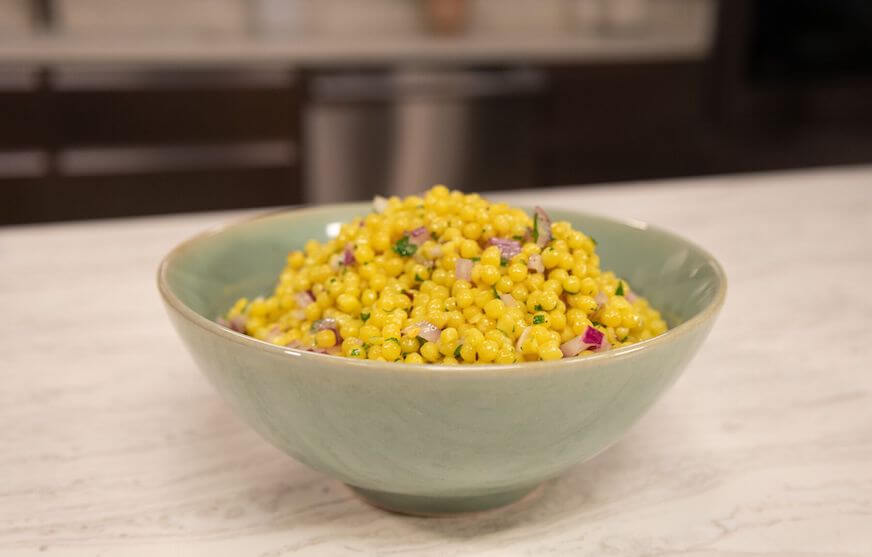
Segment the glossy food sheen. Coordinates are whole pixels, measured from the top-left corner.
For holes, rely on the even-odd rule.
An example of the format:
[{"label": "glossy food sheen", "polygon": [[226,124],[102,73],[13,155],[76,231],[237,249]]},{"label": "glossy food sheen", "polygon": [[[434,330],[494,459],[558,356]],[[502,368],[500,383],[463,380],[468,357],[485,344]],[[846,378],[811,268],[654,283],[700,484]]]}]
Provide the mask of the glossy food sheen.
[{"label": "glossy food sheen", "polygon": [[612,272],[602,272],[595,240],[564,220],[552,222],[543,208],[531,213],[438,185],[420,196],[379,200],[373,210],[341,225],[336,236],[323,243],[311,238],[289,254],[271,295],[237,299],[221,323],[273,344],[362,359],[392,362],[462,364],[511,363],[583,356],[635,343],[663,333],[667,327],[659,312]]}]

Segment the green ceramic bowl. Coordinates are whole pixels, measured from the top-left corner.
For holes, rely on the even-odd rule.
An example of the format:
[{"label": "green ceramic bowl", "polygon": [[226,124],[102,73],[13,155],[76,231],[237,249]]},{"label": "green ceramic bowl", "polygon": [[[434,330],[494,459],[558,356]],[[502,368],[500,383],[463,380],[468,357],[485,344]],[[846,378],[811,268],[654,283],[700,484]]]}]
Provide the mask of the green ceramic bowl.
[{"label": "green ceramic bowl", "polygon": [[622,222],[588,214],[551,210],[552,219],[566,220],[597,239],[603,268],[613,270],[663,313],[672,330],[644,342],[585,358],[503,365],[461,366],[386,364],[311,353],[269,344],[224,328],[212,321],[239,297],[270,293],[288,252],[311,238],[324,240],[337,232],[339,223],[370,211],[370,204],[347,204],[286,211],[267,215],[199,235],[175,248],[159,267],[158,285],[172,322],[197,363],[229,404],[264,438],[294,458],[345,483],[374,505],[406,513],[435,514],[485,509],[513,502],[544,481],[591,457],[615,442],[677,378],[709,332],[725,297],[726,280],[720,265],[705,251],[678,236],[642,223]]}]

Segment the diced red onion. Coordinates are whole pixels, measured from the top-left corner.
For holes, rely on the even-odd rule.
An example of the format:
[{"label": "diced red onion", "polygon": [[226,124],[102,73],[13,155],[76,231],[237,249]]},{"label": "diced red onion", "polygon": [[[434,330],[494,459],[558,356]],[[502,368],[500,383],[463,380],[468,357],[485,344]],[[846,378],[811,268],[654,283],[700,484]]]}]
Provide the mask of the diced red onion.
[{"label": "diced red onion", "polygon": [[233,330],[238,332],[245,333],[247,321],[247,318],[243,315],[238,315],[229,320],[229,328]]},{"label": "diced red onion", "polygon": [[356,261],[353,250],[353,245],[349,242],[345,247],[343,254],[343,265],[348,266],[353,265]]},{"label": "diced red onion", "polygon": [[611,349],[611,345],[609,341],[608,340],[604,338],[602,343],[600,346],[593,349],[594,352],[602,352],[607,351]]},{"label": "diced red onion", "polygon": [[507,307],[513,307],[518,305],[518,303],[511,294],[500,294],[500,298]]},{"label": "diced red onion", "polygon": [[519,242],[513,239],[499,238],[491,238],[489,243],[498,247],[501,253],[501,257],[506,260],[510,259],[521,252],[521,246]]},{"label": "diced red onion", "polygon": [[341,348],[337,345],[327,348],[327,349],[314,346],[307,346],[297,340],[293,340],[286,347],[320,354],[341,355]]},{"label": "diced red onion", "polygon": [[516,350],[520,351],[522,345],[530,334],[532,330],[532,326],[527,326],[522,332],[518,338],[515,345]]},{"label": "diced red onion", "polygon": [[596,346],[600,346],[604,339],[604,334],[600,331],[593,327],[589,326],[582,335],[582,341],[588,344]]},{"label": "diced red onion", "polygon": [[457,258],[455,266],[455,277],[458,279],[469,281],[471,280],[471,274],[473,266],[473,261],[469,259],[461,258]]},{"label": "diced red onion", "polygon": [[313,322],[311,328],[312,332],[316,332],[324,330],[331,330],[334,332],[336,344],[339,344],[342,340],[339,330],[338,322],[333,318],[324,318]]},{"label": "diced red onion", "polygon": [[422,321],[402,329],[402,333],[406,335],[411,335],[417,329],[416,335],[430,342],[438,342],[441,335],[441,330],[433,324],[427,321]]},{"label": "diced red onion", "polygon": [[544,273],[545,270],[541,255],[539,254],[533,254],[529,256],[528,263],[528,269],[540,273]]},{"label": "diced red onion", "polygon": [[419,246],[431,238],[428,228],[422,226],[415,229],[408,233],[409,238],[409,242],[417,246]]},{"label": "diced red onion", "polygon": [[562,344],[560,348],[565,357],[572,357],[589,348],[596,350],[601,349],[603,342],[607,342],[602,332],[589,325],[582,334],[577,336]]},{"label": "diced red onion", "polygon": [[340,268],[342,264],[343,258],[343,254],[334,254],[329,258],[328,264],[330,268],[335,270]]},{"label": "diced red onion", "polygon": [[309,305],[314,302],[314,298],[309,290],[304,292],[299,292],[294,295],[296,303],[298,308],[303,309]]},{"label": "diced red onion", "polygon": [[387,208],[388,204],[388,199],[380,195],[376,195],[373,199],[373,210],[377,213],[382,213]]},{"label": "diced red onion", "polygon": [[423,266],[428,269],[432,269],[435,265],[434,260],[425,258],[420,252],[415,252],[417,253],[413,256],[414,260]]},{"label": "diced red onion", "polygon": [[605,305],[608,300],[608,296],[602,291],[601,291],[595,296],[595,300],[599,307]]},{"label": "diced red onion", "polygon": [[442,256],[443,255],[443,251],[441,246],[437,244],[430,249],[430,253],[429,255],[434,259]]},{"label": "diced red onion", "polygon": [[579,335],[560,345],[560,348],[564,357],[573,357],[590,347],[592,345],[585,343],[582,339],[582,335]]},{"label": "diced red onion", "polygon": [[638,296],[633,293],[628,287],[626,287],[624,296],[627,301],[631,303],[635,302],[638,298]]},{"label": "diced red onion", "polygon": [[330,329],[330,330],[334,330],[338,328],[338,322],[333,318],[328,317],[316,321],[312,323],[312,330],[316,332],[318,331]]},{"label": "diced red onion", "polygon": [[539,247],[543,247],[552,240],[551,223],[550,218],[542,208],[537,206],[535,209],[534,219],[537,221],[536,228],[538,235],[536,242]]},{"label": "diced red onion", "polygon": [[281,328],[277,325],[273,325],[266,335],[264,340],[273,343],[280,337],[282,333]]},{"label": "diced red onion", "polygon": [[523,241],[524,244],[528,243],[533,242],[532,231],[528,226],[525,230]]}]

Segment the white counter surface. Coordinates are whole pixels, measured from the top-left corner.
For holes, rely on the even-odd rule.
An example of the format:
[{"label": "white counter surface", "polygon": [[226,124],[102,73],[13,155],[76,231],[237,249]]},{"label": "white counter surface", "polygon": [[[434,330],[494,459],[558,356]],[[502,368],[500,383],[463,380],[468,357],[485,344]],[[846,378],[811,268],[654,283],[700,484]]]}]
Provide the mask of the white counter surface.
[{"label": "white counter surface", "polygon": [[872,167],[542,191],[506,195],[504,199],[573,207],[656,223],[696,240],[722,261],[731,282],[727,302],[711,337],[677,383],[617,446],[548,483],[538,496],[502,510],[459,518],[423,519],[385,513],[360,502],[343,486],[279,453],[238,420],[196,369],[169,325],[155,289],[154,272],[160,257],[176,243],[202,229],[237,217],[238,212],[0,228],[0,520],[0,555],[176,555],[241,556],[380,554],[436,555],[823,556],[872,555]]}]

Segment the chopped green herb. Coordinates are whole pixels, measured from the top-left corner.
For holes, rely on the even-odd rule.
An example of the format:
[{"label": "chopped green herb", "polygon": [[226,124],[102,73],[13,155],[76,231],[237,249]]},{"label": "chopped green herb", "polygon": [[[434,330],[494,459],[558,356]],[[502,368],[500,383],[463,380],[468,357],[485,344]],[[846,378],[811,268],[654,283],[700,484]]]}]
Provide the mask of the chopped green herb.
[{"label": "chopped green herb", "polygon": [[626,341],[628,337],[623,337],[625,338],[619,339],[620,342],[624,342]]},{"label": "chopped green herb", "polygon": [[425,279],[423,279],[416,273],[414,277],[414,280],[418,282],[421,282]]},{"label": "chopped green herb", "polygon": [[460,358],[461,356],[461,349],[463,345],[462,344],[458,344],[454,351],[454,357],[456,358]]},{"label": "chopped green herb", "polygon": [[471,257],[470,260],[474,262],[476,262],[480,261],[480,257]]},{"label": "chopped green herb", "polygon": [[538,314],[533,316],[532,323],[535,324],[541,324],[545,322],[545,318],[544,314]]},{"label": "chopped green herb", "polygon": [[390,341],[392,341],[398,344],[400,344],[399,340],[395,337],[390,337],[386,339],[385,338],[385,342]]},{"label": "chopped green herb", "polygon": [[600,327],[603,326],[602,324],[597,321],[591,321],[592,325],[596,327]]},{"label": "chopped green herb", "polygon": [[355,348],[350,351],[350,355],[353,356],[359,356],[360,354],[360,349],[356,348]]},{"label": "chopped green herb", "polygon": [[618,285],[615,291],[615,295],[622,296],[624,295],[623,281],[618,280]]},{"label": "chopped green herb", "polygon": [[524,239],[524,237],[520,235],[516,235],[512,238],[519,242],[522,242]]},{"label": "chopped green herb", "polygon": [[370,347],[371,346],[370,343],[365,343],[367,342],[363,343],[362,347],[364,350],[368,350]]},{"label": "chopped green herb", "polygon": [[500,297],[498,293],[498,292],[494,286],[492,286],[492,291],[494,298],[498,298]]},{"label": "chopped green herb", "polygon": [[599,244],[595,238],[591,237],[590,238],[593,243],[595,247],[596,246]]},{"label": "chopped green herb", "polygon": [[417,336],[416,338],[421,345],[426,344],[424,343],[428,342],[427,339],[426,339],[421,336]]},{"label": "chopped green herb", "polygon": [[537,311],[543,311],[543,308],[541,304],[537,304],[534,306],[534,310]]},{"label": "chopped green herb", "polygon": [[500,264],[503,268],[504,267],[508,265],[508,259],[504,258],[501,258],[500,260]]},{"label": "chopped green herb", "polygon": [[399,255],[405,257],[409,257],[413,255],[416,251],[418,246],[410,242],[408,235],[404,235],[393,247],[393,251]]},{"label": "chopped green herb", "polygon": [[539,235],[538,226],[538,215],[534,213],[533,222],[534,220],[533,225],[532,235],[534,242],[538,242]]},{"label": "chopped green herb", "polygon": [[368,312],[363,312],[360,314],[360,318],[365,324],[368,319],[369,319],[371,314]]}]

